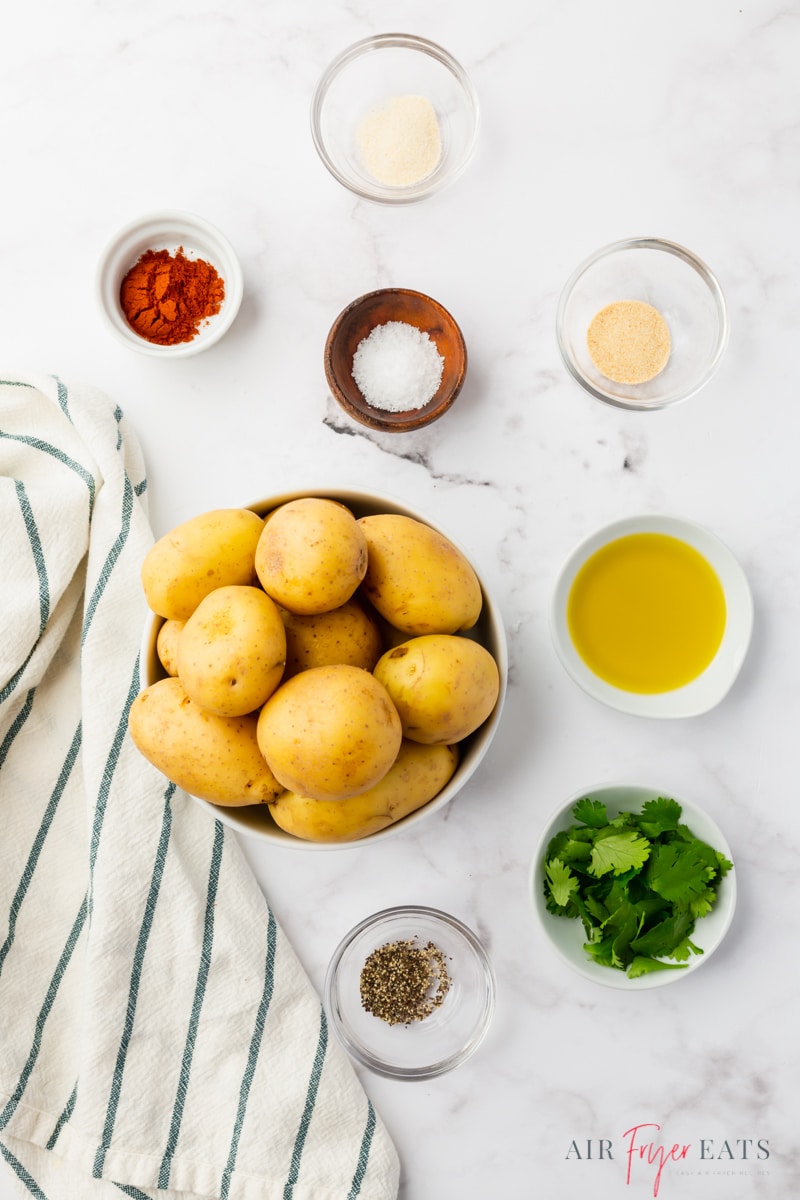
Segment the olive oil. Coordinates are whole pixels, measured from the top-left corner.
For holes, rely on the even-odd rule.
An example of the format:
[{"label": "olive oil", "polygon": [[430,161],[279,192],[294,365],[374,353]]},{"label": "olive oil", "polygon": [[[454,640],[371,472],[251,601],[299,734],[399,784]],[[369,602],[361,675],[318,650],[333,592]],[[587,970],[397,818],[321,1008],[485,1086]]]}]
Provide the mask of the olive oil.
[{"label": "olive oil", "polygon": [[698,677],[712,661],[720,646],[726,626],[726,604],[723,588],[713,568],[699,552],[678,538],[658,533],[638,533],[616,539],[592,554],[576,575],[567,600],[567,624],[575,649],[589,668],[604,681],[625,691],[643,694],[663,693],[680,688]]}]

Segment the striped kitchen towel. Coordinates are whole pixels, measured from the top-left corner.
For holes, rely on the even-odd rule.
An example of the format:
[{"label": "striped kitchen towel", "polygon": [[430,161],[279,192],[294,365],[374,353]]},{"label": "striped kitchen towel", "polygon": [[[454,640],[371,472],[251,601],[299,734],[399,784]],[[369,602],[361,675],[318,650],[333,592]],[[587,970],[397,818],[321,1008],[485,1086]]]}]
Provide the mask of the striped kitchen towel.
[{"label": "striped kitchen towel", "polygon": [[140,688],[138,648],[145,615],[138,570],[152,539],[147,517],[145,472],[135,435],[121,411],[96,391],[33,375],[0,382],[0,971],[0,1174],[20,1195],[66,1200],[112,1197],[213,1197],[225,1200],[387,1200],[397,1195],[399,1170],[394,1148],[345,1055],[332,1038],[318,997],[266,902],[231,832],[168,782],[139,755],[126,733],[128,708]]}]

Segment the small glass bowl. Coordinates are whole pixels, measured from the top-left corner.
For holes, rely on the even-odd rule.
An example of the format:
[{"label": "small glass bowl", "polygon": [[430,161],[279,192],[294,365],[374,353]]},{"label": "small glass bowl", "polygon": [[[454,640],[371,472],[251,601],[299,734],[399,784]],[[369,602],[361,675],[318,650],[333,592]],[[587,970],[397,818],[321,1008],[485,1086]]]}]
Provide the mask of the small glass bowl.
[{"label": "small glass bowl", "polygon": [[[324,986],[325,1008],[336,1035],[354,1060],[380,1075],[398,1079],[417,1080],[433,1078],[454,1069],[475,1052],[485,1036],[493,1014],[495,999],[495,982],[492,968],[483,946],[472,931],[455,918],[435,909],[415,905],[385,909],[359,923],[341,942],[329,964]],[[411,939],[433,943],[443,953],[451,985],[441,1005],[425,1018],[406,1025],[391,1025],[363,1009],[360,993],[360,974],[369,955],[389,942]]]},{"label": "small glass bowl", "polygon": [[[617,407],[632,410],[658,410],[692,396],[710,380],[718,367],[728,340],[728,324],[725,301],[720,285],[710,269],[690,251],[677,244],[657,238],[633,238],[613,243],[597,251],[576,269],[564,287],[557,307],[556,332],[559,349],[568,372],[591,396]],[[594,315],[611,303],[634,299],[653,306],[665,319],[670,330],[671,352],[665,367],[655,378],[640,384],[617,383],[602,374],[591,359],[587,343],[587,331]]]},{"label": "small glass bowl", "polygon": [[[243,277],[240,263],[230,242],[216,227],[195,214],[179,210],[167,210],[148,214],[128,224],[116,234],[106,246],[99,260],[96,278],[96,293],[100,308],[113,335],[124,345],[143,354],[164,358],[181,358],[197,354],[218,342],[231,326],[239,310],[243,294]],[[179,248],[188,259],[202,259],[213,265],[224,282],[225,294],[220,311],[201,324],[196,334],[190,341],[167,346],[151,342],[136,332],[126,319],[120,301],[120,287],[127,273],[147,250],[167,250],[174,255]]]},{"label": "small glass bowl", "polygon": [[[409,204],[434,194],[455,181],[465,169],[473,153],[477,137],[479,121],[478,101],[473,85],[463,68],[445,49],[421,37],[392,32],[363,39],[339,54],[324,72],[312,100],[311,123],[313,142],[326,168],[345,188],[366,199],[385,204]],[[375,180],[362,165],[357,142],[358,127],[369,110],[391,98],[411,94],[428,98],[437,115],[441,139],[441,158],[432,172],[417,183],[406,186],[391,186]]]},{"label": "small glass bowl", "polygon": [[[449,410],[462,388],[467,368],[467,352],[462,332],[453,317],[441,304],[420,292],[401,288],[375,290],[351,302],[336,319],[326,341],[324,356],[325,375],[332,395],[351,418],[374,430],[394,433],[411,432],[432,423]],[[429,336],[444,361],[442,379],[436,392],[429,402],[420,408],[395,412],[381,409],[369,403],[362,394],[353,377],[353,357],[361,342],[374,328],[389,322],[410,324]]]}]

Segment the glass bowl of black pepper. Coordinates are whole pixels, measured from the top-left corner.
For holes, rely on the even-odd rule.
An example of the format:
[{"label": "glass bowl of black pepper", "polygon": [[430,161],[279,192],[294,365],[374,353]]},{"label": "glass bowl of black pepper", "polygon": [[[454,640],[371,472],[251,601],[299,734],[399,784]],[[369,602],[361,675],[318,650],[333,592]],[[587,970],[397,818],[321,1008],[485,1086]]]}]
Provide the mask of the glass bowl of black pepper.
[{"label": "glass bowl of black pepper", "polygon": [[430,1079],[454,1069],[472,1055],[484,1039],[494,1011],[495,979],[487,953],[477,936],[458,919],[439,910],[421,906],[401,906],[383,910],[361,921],[340,943],[329,964],[324,987],[325,1009],[336,1036],[354,1060],[381,1076],[411,1080]]},{"label": "glass bowl of black pepper", "polygon": [[635,411],[660,410],[694,395],[709,382],[719,367],[728,339],[728,319],[723,291],[713,272],[695,253],[676,243],[655,237],[635,237],[612,243],[596,251],[574,270],[562,290],[556,313],[556,338],[566,370],[589,395],[615,407]]},{"label": "glass bowl of black pepper", "polygon": [[360,197],[382,204],[399,205],[417,202],[452,184],[464,171],[474,152],[479,126],[478,96],[465,70],[447,50],[428,39],[405,33],[387,33],[360,40],[338,54],[322,74],[312,101],[311,124],[313,142],[325,167],[338,182]]}]

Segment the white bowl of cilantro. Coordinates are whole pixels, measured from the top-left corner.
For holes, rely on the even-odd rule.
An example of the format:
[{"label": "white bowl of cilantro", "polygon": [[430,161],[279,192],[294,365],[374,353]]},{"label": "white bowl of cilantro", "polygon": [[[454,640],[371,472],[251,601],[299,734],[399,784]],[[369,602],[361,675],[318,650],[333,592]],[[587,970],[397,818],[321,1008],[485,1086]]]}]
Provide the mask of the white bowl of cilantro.
[{"label": "white bowl of cilantro", "polygon": [[629,990],[650,988],[676,982],[705,963],[724,938],[733,917],[736,898],[736,881],[730,848],[715,822],[698,806],[665,792],[634,785],[604,785],[578,793],[553,816],[542,834],[530,870],[531,899],[545,935],[564,960],[581,975],[597,983]]}]

